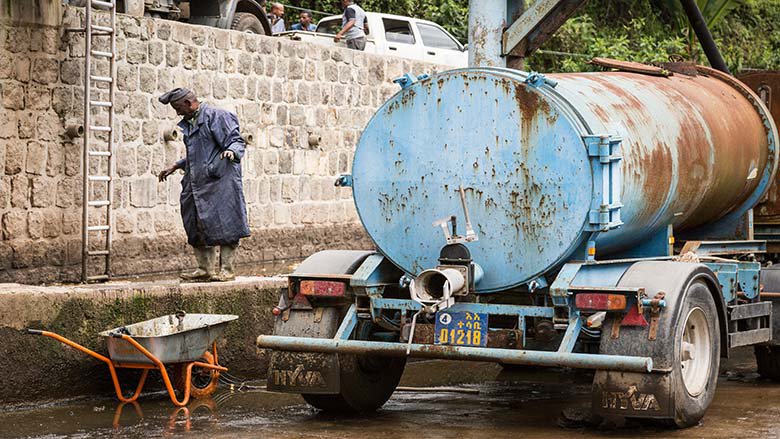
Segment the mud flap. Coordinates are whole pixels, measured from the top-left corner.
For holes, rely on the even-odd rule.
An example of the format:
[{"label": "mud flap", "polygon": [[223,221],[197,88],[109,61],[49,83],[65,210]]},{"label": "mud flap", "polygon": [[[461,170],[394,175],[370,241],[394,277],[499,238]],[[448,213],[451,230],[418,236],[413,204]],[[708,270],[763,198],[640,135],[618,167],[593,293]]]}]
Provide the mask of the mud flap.
[{"label": "mud flap", "polygon": [[663,419],[670,418],[674,415],[672,384],[671,373],[639,373],[608,371],[597,371],[594,378],[592,396],[592,410],[594,414],[607,418],[612,417],[659,418]]},{"label": "mud flap", "polygon": [[[269,363],[267,383],[267,389],[271,391],[289,393],[324,394],[338,394],[340,390],[340,366],[337,354],[273,351]],[[274,328],[273,335],[319,338],[332,338],[336,333],[340,320],[339,308],[326,307],[312,310],[293,310],[286,321],[281,316],[276,318]]]}]

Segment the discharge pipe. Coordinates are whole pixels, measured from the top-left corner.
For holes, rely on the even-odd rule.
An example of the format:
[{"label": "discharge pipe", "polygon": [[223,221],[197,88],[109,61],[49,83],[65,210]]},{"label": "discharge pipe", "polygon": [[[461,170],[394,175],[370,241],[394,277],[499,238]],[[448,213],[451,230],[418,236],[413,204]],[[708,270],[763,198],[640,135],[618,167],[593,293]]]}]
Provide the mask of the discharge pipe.
[{"label": "discharge pipe", "polygon": [[695,0],[680,0],[690,24],[696,34],[699,41],[706,56],[712,67],[727,74],[731,74],[717,47],[710,31]]}]

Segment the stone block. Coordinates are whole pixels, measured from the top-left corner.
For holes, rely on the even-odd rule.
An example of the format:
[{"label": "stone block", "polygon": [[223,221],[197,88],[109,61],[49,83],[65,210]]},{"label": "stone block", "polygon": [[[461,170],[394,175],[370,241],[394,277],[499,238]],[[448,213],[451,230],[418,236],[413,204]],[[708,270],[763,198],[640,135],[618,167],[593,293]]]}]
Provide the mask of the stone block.
[{"label": "stone block", "polygon": [[170,38],[172,29],[170,24],[162,20],[155,20],[157,25],[156,35],[159,39],[163,40],[167,40]]},{"label": "stone block", "polygon": [[27,148],[26,165],[25,169],[27,173],[35,175],[45,175],[47,153],[45,144],[35,141],[31,141],[27,143]]},{"label": "stone block", "polygon": [[303,173],[305,168],[305,152],[303,151],[297,150],[293,152],[293,165],[292,174],[299,175]]},{"label": "stone block", "polygon": [[73,90],[69,87],[57,87],[52,90],[51,107],[58,115],[64,118],[70,111],[73,101]]},{"label": "stone block", "polygon": [[278,203],[273,205],[274,217],[274,223],[277,225],[285,225],[289,224],[291,219],[290,206],[282,203]]},{"label": "stone block", "polygon": [[137,213],[137,232],[143,234],[149,234],[154,233],[154,219],[150,211],[142,211]]},{"label": "stone block", "polygon": [[[156,204],[157,190],[156,186],[157,182],[156,178],[150,176],[134,180],[131,183],[131,193],[130,204],[134,207],[154,207]],[[139,218],[139,224],[140,222],[140,216]]]},{"label": "stone block", "polygon": [[292,174],[293,166],[293,152],[291,151],[283,150],[279,152],[279,174]]},{"label": "stone block", "polygon": [[76,199],[80,200],[82,195],[81,192],[81,184],[78,178],[74,177],[75,178],[65,178],[59,181],[57,184],[56,203],[57,207],[67,208],[76,205]]},{"label": "stone block", "polygon": [[132,233],[135,229],[135,218],[132,212],[127,211],[123,210],[115,211],[115,224],[116,230],[120,233]]},{"label": "stone block", "polygon": [[149,119],[150,115],[149,108],[150,99],[148,96],[133,94],[130,98],[130,102],[129,106],[130,110],[130,116],[137,119],[144,120]]},{"label": "stone block", "polygon": [[0,79],[12,79],[14,74],[14,64],[12,55],[9,53],[4,51],[0,51]]},{"label": "stone block", "polygon": [[43,212],[43,236],[46,238],[55,238],[61,234],[62,227],[61,216],[58,210],[54,209],[50,209]]},{"label": "stone block", "polygon": [[252,57],[248,56],[246,53],[242,53],[238,59],[238,66],[237,70],[239,74],[246,75],[251,75],[253,68]]},{"label": "stone block", "polygon": [[116,171],[118,176],[123,177],[128,177],[134,175],[136,172],[136,160],[134,148],[127,146],[117,146],[115,150],[117,158],[116,163]]},{"label": "stone block", "polygon": [[289,124],[296,127],[304,126],[306,123],[304,107],[300,105],[294,105],[289,108],[289,118],[290,116]]},{"label": "stone block", "polygon": [[191,29],[191,40],[194,45],[201,46],[205,45],[206,41],[206,29],[199,27],[195,27]]},{"label": "stone block", "polygon": [[246,98],[246,82],[245,78],[241,77],[230,77],[229,80],[229,94],[232,99],[241,99]]},{"label": "stone block", "polygon": [[77,210],[70,209],[62,212],[62,233],[68,235],[73,234],[80,233],[81,229],[81,212]]},{"label": "stone block", "polygon": [[54,203],[55,194],[54,189],[54,180],[46,177],[35,177],[31,179],[31,203],[32,207],[51,207]]},{"label": "stone block", "polygon": [[4,211],[9,208],[10,203],[11,191],[11,178],[4,176],[0,176],[0,211]]},{"label": "stone block", "polygon": [[174,212],[169,210],[161,209],[155,209],[153,216],[154,220],[154,228],[157,233],[170,233],[174,231],[179,224],[176,220],[176,216]]},{"label": "stone block", "polygon": [[64,171],[64,152],[62,148],[59,144],[56,144],[51,147],[47,149],[46,173],[50,176],[56,176],[62,174]]},{"label": "stone block", "polygon": [[262,173],[266,175],[274,175],[278,173],[279,163],[279,153],[275,150],[269,150],[262,153],[263,159],[262,161],[263,163]]},{"label": "stone block", "polygon": [[25,211],[10,211],[2,215],[2,225],[3,239],[8,240],[25,238],[27,236],[26,229],[26,222],[27,220]]},{"label": "stone block", "polygon": [[191,32],[191,26],[181,23],[176,23],[172,25],[172,40],[178,43],[181,43],[185,45],[192,43]]},{"label": "stone block", "polygon": [[212,83],[212,89],[214,98],[219,99],[224,99],[227,97],[228,89],[228,82],[226,78],[216,77]]},{"label": "stone block", "polygon": [[165,46],[163,42],[157,41],[150,41],[148,44],[148,56],[147,54],[148,63],[154,66],[158,66],[164,62],[165,56]]},{"label": "stone block", "polygon": [[119,65],[117,68],[117,89],[123,91],[136,91],[138,88],[138,67],[131,65]]},{"label": "stone block", "polygon": [[146,144],[156,144],[161,141],[160,128],[159,122],[155,120],[147,121],[143,122],[142,130],[143,142]]},{"label": "stone block", "polygon": [[68,176],[73,176],[81,174],[81,145],[72,143],[63,143],[62,146],[65,153],[65,174]]},{"label": "stone block", "polygon": [[38,114],[37,121],[38,140],[56,142],[59,140],[60,134],[64,133],[64,128],[57,114],[53,112],[44,112]]},{"label": "stone block", "polygon": [[153,67],[141,66],[139,70],[139,80],[140,90],[144,92],[150,93],[154,93],[157,89],[157,69]]},{"label": "stone block", "polygon": [[26,144],[18,141],[13,141],[6,143],[5,162],[5,174],[12,175],[20,173],[25,168],[26,150]]},{"label": "stone block", "polygon": [[[37,58],[32,63],[32,80],[38,83],[46,85],[56,83],[59,75],[59,65],[57,59],[53,58]],[[27,78],[22,78],[23,80]]]},{"label": "stone block", "polygon": [[52,104],[51,99],[51,92],[50,88],[42,86],[30,85],[27,91],[28,101],[27,110],[44,110],[50,108]]},{"label": "stone block", "polygon": [[165,46],[165,51],[166,65],[169,67],[175,67],[179,65],[181,57],[181,46],[177,44],[168,42]]},{"label": "stone block", "polygon": [[25,92],[23,84],[13,81],[11,82],[6,82],[2,84],[2,103],[4,108],[11,110],[19,110],[24,109],[25,101]]},{"label": "stone block", "polygon": [[190,46],[185,46],[182,52],[182,64],[184,68],[189,70],[193,70],[197,69],[198,65],[199,55],[199,48]]},{"label": "stone block", "polygon": [[63,83],[71,85],[80,85],[83,81],[83,69],[84,61],[77,59],[68,59],[62,61],[60,65],[60,76]]},{"label": "stone block", "polygon": [[39,210],[30,210],[27,215],[27,231],[30,238],[35,239],[40,239],[43,235],[43,229],[44,225],[42,212]]},{"label": "stone block", "polygon": [[[14,61],[14,66],[13,79],[23,83],[27,83],[30,82],[31,76],[31,60],[27,58],[21,58]],[[59,68],[58,62],[55,60],[51,60],[54,64],[54,80],[46,84],[56,82],[57,77]]]},{"label": "stone block", "polygon": [[282,176],[282,183],[281,192],[282,200],[287,203],[291,203],[296,202],[300,200],[300,196],[299,192],[300,186],[300,179],[294,176],[288,176]]},{"label": "stone block", "polygon": [[276,108],[276,125],[281,126],[288,125],[288,113],[286,105],[278,105]]},{"label": "stone block", "polygon": [[218,70],[219,66],[220,52],[214,49],[205,48],[201,50],[200,63],[201,69],[212,70]]},{"label": "stone block", "polygon": [[121,122],[122,132],[122,142],[132,142],[136,140],[140,137],[140,122],[136,120],[125,120]]}]

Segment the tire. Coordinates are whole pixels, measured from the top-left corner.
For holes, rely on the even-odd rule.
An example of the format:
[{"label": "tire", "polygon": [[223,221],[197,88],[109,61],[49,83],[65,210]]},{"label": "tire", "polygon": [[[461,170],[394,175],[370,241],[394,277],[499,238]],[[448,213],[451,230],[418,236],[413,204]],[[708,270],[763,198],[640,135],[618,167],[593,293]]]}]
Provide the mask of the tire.
[{"label": "tire", "polygon": [[697,424],[704,415],[715,395],[720,358],[720,331],[718,321],[718,313],[712,296],[707,286],[703,282],[697,281],[690,285],[681,305],[675,331],[672,376],[674,403],[675,410],[673,422],[679,428],[686,428]]},{"label": "tire", "polygon": [[251,13],[241,12],[236,12],[233,20],[231,24],[231,29],[237,31],[262,35],[272,35],[270,27],[270,24],[267,24],[267,18],[265,24],[255,15]]},{"label": "tire", "polygon": [[780,346],[765,345],[756,345],[754,349],[757,365],[757,373],[764,378],[776,381],[780,381]]},{"label": "tire", "polygon": [[[219,371],[193,367],[190,386],[190,396],[197,399],[207,398],[213,394],[218,386],[219,378]],[[173,384],[175,389],[183,394],[186,386],[185,376],[186,374],[186,364],[176,364],[173,369]],[[202,356],[200,361],[210,364],[215,364],[213,354],[207,350]]]},{"label": "tire", "polygon": [[[363,413],[372,412],[384,405],[394,392],[400,381],[406,362],[406,357],[395,357],[339,355],[340,373],[340,393],[335,395],[307,394],[301,395],[306,402],[318,409],[330,412],[355,413]],[[356,331],[356,339],[368,341],[372,324],[366,322],[360,324]]]}]

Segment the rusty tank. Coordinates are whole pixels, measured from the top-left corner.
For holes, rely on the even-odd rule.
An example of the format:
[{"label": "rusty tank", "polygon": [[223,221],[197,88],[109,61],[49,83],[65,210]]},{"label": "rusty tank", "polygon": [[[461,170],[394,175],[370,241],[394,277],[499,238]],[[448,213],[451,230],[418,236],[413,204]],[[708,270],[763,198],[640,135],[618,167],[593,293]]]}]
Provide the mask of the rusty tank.
[{"label": "rusty tank", "polygon": [[[361,136],[353,161],[352,184],[355,203],[362,223],[382,254],[412,277],[435,264],[444,239],[431,223],[467,208],[479,240],[468,244],[474,259],[485,271],[475,290],[481,293],[503,291],[542,278],[567,261],[585,255],[640,257],[657,253],[643,250],[644,244],[673,227],[675,232],[691,233],[735,223],[757,204],[773,182],[778,160],[778,131],[761,99],[742,82],[715,70],[697,65],[688,71],[671,74],[661,69],[543,75],[498,68],[467,68],[401,81],[402,89],[376,112]],[[460,189],[466,194],[462,204]]]}]

